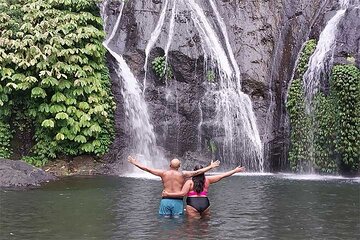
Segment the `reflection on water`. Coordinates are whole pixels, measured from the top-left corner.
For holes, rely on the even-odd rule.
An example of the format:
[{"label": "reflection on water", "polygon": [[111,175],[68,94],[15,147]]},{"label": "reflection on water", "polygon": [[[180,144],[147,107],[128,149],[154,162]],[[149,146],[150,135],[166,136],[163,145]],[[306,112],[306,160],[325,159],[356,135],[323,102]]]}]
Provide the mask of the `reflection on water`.
[{"label": "reflection on water", "polygon": [[360,239],[360,183],[347,179],[326,179],[305,181],[282,175],[247,175],[230,177],[210,187],[211,215],[209,219],[190,220],[185,217],[175,218],[162,218],[157,214],[161,191],[161,182],[157,180],[136,178],[96,177],[86,177],[68,178],[48,184],[42,188],[24,191],[0,190],[0,239],[158,239],[307,239]]}]

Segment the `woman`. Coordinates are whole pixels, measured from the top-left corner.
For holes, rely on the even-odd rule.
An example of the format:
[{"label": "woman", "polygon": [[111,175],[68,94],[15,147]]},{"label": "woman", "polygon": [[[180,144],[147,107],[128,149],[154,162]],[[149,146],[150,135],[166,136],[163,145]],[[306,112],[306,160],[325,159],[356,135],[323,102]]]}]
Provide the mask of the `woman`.
[{"label": "woman", "polygon": [[[209,212],[210,203],[208,197],[207,197],[209,185],[217,182],[224,178],[232,175],[236,173],[245,171],[245,167],[237,167],[232,170],[218,175],[210,176],[206,176],[202,174],[192,177],[192,179],[186,181],[181,191],[182,192],[169,193],[165,191],[163,193],[163,197],[175,197],[188,195],[187,196],[186,204],[187,202],[186,210],[189,217],[199,217],[207,215]],[[202,168],[201,164],[194,167],[195,171]]]}]

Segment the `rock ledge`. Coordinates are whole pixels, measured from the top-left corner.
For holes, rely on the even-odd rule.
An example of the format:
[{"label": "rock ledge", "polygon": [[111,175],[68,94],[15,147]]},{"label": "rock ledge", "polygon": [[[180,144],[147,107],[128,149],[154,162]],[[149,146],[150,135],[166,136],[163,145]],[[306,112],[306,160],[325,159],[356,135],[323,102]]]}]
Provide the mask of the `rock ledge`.
[{"label": "rock ledge", "polygon": [[40,169],[30,165],[23,161],[17,160],[9,160],[0,158],[0,188],[26,187],[38,186],[42,183],[51,181],[56,179],[56,177]]}]

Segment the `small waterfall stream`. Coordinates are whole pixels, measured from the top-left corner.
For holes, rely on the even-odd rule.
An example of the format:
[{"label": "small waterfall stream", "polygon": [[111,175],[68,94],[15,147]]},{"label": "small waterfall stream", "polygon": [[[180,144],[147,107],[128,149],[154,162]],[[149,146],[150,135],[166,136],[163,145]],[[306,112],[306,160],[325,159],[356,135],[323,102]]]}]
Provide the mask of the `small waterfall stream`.
[{"label": "small waterfall stream", "polygon": [[345,13],[350,4],[350,0],[340,0],[339,2],[340,8],[333,17],[329,20],[324,29],[320,34],[318,43],[314,53],[310,58],[309,62],[309,66],[303,77],[303,83],[305,94],[305,104],[307,113],[310,114],[312,111],[312,102],[315,95],[319,90],[321,83],[324,79],[328,79],[330,71],[332,67],[333,63],[334,52],[338,27],[339,22],[343,19]]},{"label": "small waterfall stream", "polygon": [[232,50],[227,33],[226,27],[220,15],[214,2],[210,1],[212,9],[215,14],[217,22],[220,27],[222,36],[225,40],[226,49],[221,45],[221,41],[213,26],[205,14],[203,9],[193,0],[184,1],[191,11],[191,15],[196,27],[200,34],[206,54],[209,59],[211,64],[210,68],[217,70],[219,76],[215,87],[210,87],[206,95],[215,99],[216,109],[216,115],[213,120],[219,132],[215,135],[225,136],[222,145],[224,160],[233,163],[238,163],[240,159],[242,164],[253,170],[260,171],[264,171],[262,145],[256,123],[256,119],[249,96],[241,91],[241,86],[240,71]]},{"label": "small waterfall stream", "polygon": [[[161,32],[164,22],[166,15],[166,11],[168,6],[169,0],[165,0],[159,19],[156,26],[151,35],[145,50],[145,60],[144,69],[145,73],[143,83],[143,92],[145,92],[146,88],[146,81],[148,66],[148,60],[150,52],[153,47],[158,39],[161,33]],[[171,41],[171,36],[170,34],[169,41]]]},{"label": "small waterfall stream", "polygon": [[[150,117],[148,113],[147,105],[138,82],[125,60],[121,55],[111,49],[110,44],[119,29],[119,27],[125,2],[121,0],[120,12],[117,18],[116,23],[111,32],[103,44],[108,51],[117,61],[117,69],[115,69],[118,79],[122,81],[121,87],[122,85],[121,93],[124,99],[125,117],[126,121],[125,123],[130,135],[130,145],[133,150],[132,154],[136,154],[139,159],[148,166],[164,166],[165,160],[160,151],[156,145],[156,137],[151,123],[150,122]],[[103,10],[103,20],[107,19]]]}]

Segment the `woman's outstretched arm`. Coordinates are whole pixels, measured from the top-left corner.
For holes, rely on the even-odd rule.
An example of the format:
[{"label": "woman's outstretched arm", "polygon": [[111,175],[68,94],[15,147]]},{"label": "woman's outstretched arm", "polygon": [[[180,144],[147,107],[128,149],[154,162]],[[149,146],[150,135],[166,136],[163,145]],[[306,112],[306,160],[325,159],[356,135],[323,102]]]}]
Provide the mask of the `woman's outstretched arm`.
[{"label": "woman's outstretched arm", "polygon": [[183,186],[181,191],[179,192],[170,193],[165,191],[163,191],[162,196],[165,197],[180,197],[184,196],[190,191],[191,187],[192,180],[187,180]]},{"label": "woman's outstretched arm", "polygon": [[219,166],[220,165],[220,161],[218,160],[214,161],[211,161],[210,165],[201,169],[194,171],[183,171],[183,173],[184,177],[189,178],[187,177],[191,177],[202,174],[210,170]]},{"label": "woman's outstretched arm", "polygon": [[215,183],[226,177],[227,177],[239,172],[243,172],[245,171],[245,167],[241,167],[239,166],[234,169],[230,171],[217,175],[213,176],[208,176],[206,177],[208,180],[210,184]]}]

